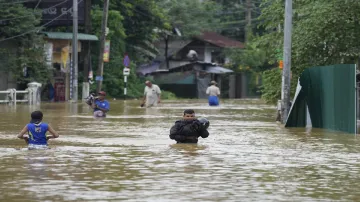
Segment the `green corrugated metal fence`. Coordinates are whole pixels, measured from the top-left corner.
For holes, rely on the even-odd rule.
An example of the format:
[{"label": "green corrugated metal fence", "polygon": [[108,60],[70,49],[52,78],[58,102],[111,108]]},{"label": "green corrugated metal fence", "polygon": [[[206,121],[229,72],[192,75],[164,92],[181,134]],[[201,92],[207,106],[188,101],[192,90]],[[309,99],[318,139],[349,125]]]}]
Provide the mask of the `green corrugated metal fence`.
[{"label": "green corrugated metal fence", "polygon": [[306,123],[306,106],[308,107],[311,120],[312,127],[330,129],[352,133],[356,133],[356,81],[355,77],[356,73],[356,66],[352,64],[343,64],[341,65],[337,65],[318,67],[314,67],[305,69],[299,80],[300,81],[301,89],[294,103],[285,126],[288,127],[303,127]]}]

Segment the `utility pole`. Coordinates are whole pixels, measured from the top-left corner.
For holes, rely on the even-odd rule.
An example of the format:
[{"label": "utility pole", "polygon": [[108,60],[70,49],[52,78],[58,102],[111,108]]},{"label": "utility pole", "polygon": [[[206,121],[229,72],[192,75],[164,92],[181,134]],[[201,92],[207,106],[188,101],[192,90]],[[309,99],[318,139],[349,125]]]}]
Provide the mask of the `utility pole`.
[{"label": "utility pole", "polygon": [[291,80],[290,76],[291,70],[291,50],[292,22],[292,0],[286,0],[285,5],[285,12],[284,33],[284,65],[282,73],[282,90],[281,94],[282,104],[282,124],[286,123],[288,116],[290,108],[290,82]]},{"label": "utility pole", "polygon": [[251,33],[251,24],[252,16],[251,11],[252,7],[251,4],[251,0],[246,0],[247,13],[246,18],[247,23],[245,31],[245,42],[248,42],[250,33]]},{"label": "utility pole", "polygon": [[166,66],[167,70],[169,70],[169,66],[168,51],[168,46],[170,35],[168,35],[165,31],[165,38],[164,36],[165,42],[165,56]]},{"label": "utility pole", "polygon": [[[91,70],[91,66],[90,49],[91,51],[90,41],[85,41],[82,43],[83,51],[81,51],[84,62],[83,65],[83,75],[82,94],[82,100],[84,100],[89,94],[90,85],[89,80],[89,73],[92,69]],[[84,21],[85,31],[86,35],[91,33],[91,0],[85,0],[85,13],[84,17],[85,17]]]},{"label": "utility pole", "polygon": [[73,95],[72,100],[75,102],[79,101],[78,100],[78,0],[73,0],[73,30],[72,49],[72,58],[74,75],[73,78]]},{"label": "utility pole", "polygon": [[97,93],[101,91],[102,84],[103,78],[103,67],[104,63],[103,61],[104,49],[106,37],[106,31],[108,16],[109,0],[104,0],[102,22],[101,32],[100,43],[99,57],[97,75],[96,79],[97,83]]}]

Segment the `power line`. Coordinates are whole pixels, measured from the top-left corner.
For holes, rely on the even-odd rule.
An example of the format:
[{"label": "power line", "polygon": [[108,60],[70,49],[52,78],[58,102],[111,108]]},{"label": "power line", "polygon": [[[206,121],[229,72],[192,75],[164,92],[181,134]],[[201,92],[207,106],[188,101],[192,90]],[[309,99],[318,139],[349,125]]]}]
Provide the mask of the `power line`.
[{"label": "power line", "polygon": [[35,8],[33,9],[36,10],[39,5],[41,1],[42,0],[39,0]]},{"label": "power line", "polygon": [[[215,27],[211,25],[214,25],[219,26],[219,24],[235,24],[239,23],[239,24],[243,22],[244,21],[240,21],[236,22],[220,22],[208,23],[196,24],[196,26],[203,25],[204,25],[210,26]],[[129,7],[129,9],[133,10],[133,11],[148,17],[153,18],[155,17],[153,15],[142,12],[137,9],[133,7]],[[224,28],[227,29],[237,29],[240,27],[235,27],[233,28]],[[236,12],[243,13],[243,11],[242,11],[238,11],[234,12],[231,13],[238,13]],[[254,19],[251,21],[258,21],[258,19]],[[202,13],[207,12],[205,11],[203,12],[199,12],[197,13]],[[250,9],[254,11],[256,10],[254,9]],[[161,26],[160,22],[158,25]],[[142,9],[143,7],[139,5]],[[122,2],[119,3],[123,4],[125,6]],[[218,12],[217,14],[219,14]]]},{"label": "power line", "polygon": [[25,3],[29,2],[33,2],[35,0],[29,0],[27,1],[20,1],[12,2],[0,3],[0,5],[4,5],[15,4]]},{"label": "power line", "polygon": [[[0,42],[1,42],[15,38],[25,35],[29,33],[38,31],[42,28],[51,23],[62,16],[66,14],[67,14],[68,11],[69,11],[74,7],[69,8],[68,10],[66,10],[67,12],[65,12],[60,15],[59,16],[44,24],[39,27],[29,31],[25,32],[21,34],[10,37],[0,40]],[[78,4],[82,2],[84,0],[80,0],[78,3]]]},{"label": "power line", "polygon": [[[0,22],[10,20],[24,18],[30,16],[31,16],[36,13],[38,12],[40,13],[44,11],[45,10],[53,8],[58,6],[68,1],[69,0],[64,0],[64,1],[57,4],[53,6],[43,9],[40,11],[35,11],[31,14],[17,17],[5,19],[0,19]],[[42,0],[38,1],[40,2]],[[34,11],[36,9],[35,7]]]},{"label": "power line", "polygon": [[[240,20],[242,21],[223,22],[219,22],[205,23],[201,23],[187,24],[189,25],[202,26],[200,25],[207,26],[211,26],[212,28],[217,27],[225,27],[232,24],[239,24],[247,22],[244,20]],[[140,14],[143,14],[145,16],[153,18],[154,16],[144,13],[135,9],[136,8],[130,8],[134,11]],[[230,28],[224,28],[227,29],[237,29],[241,27],[232,27]],[[253,22],[260,21],[257,19],[252,19]],[[158,25],[159,26],[161,26],[160,22]]]},{"label": "power line", "polygon": [[[244,29],[247,26],[235,26],[232,24],[242,24],[247,22],[244,20],[240,20],[242,21],[223,22],[204,23],[200,23],[188,24],[189,25],[201,26],[202,25],[210,26],[215,30],[219,31],[230,30]],[[254,26],[260,23],[262,21],[256,18],[251,20]],[[134,11],[149,17],[155,17],[150,15],[139,11],[134,8],[130,8],[134,10]],[[162,24],[158,24],[159,26]],[[232,27],[227,27],[230,26]]]},{"label": "power line", "polygon": [[[247,9],[243,7],[241,7],[242,10],[238,11],[230,11],[216,10],[214,13],[217,15],[229,14],[242,13],[246,11]],[[139,5],[135,5],[135,7],[127,7],[128,8],[133,10],[134,11],[140,13],[138,14],[143,14],[143,15],[148,17],[153,18],[154,16],[143,12],[138,10],[135,8],[137,6],[146,10],[143,6]],[[191,11],[195,11],[198,14],[204,13],[208,13],[208,11],[199,12],[198,10],[189,10]],[[258,10],[255,8],[254,8],[249,9],[253,11]],[[127,6],[121,2],[120,3],[125,7]],[[180,5],[180,3],[175,3],[178,5]],[[188,9],[186,12],[190,12],[189,11]],[[239,10],[238,8],[237,10]]]},{"label": "power line", "polygon": [[[237,24],[242,24],[247,22],[247,20],[237,20],[237,21],[221,22],[217,22],[201,23],[189,23],[186,25],[194,25],[196,26],[201,25],[205,25],[212,26],[214,25],[223,26]],[[251,19],[252,23],[253,22],[261,21],[259,19]]]}]

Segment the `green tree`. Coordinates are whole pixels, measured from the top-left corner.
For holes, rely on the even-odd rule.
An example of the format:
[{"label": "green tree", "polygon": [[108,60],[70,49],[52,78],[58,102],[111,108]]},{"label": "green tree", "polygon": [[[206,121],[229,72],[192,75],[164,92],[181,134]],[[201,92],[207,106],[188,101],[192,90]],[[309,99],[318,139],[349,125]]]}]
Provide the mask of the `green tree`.
[{"label": "green tree", "polygon": [[[131,73],[128,79],[128,97],[138,97],[142,95],[144,86],[144,81],[136,76],[135,71],[136,66],[154,58],[157,54],[157,51],[152,44],[159,34],[153,30],[156,28],[163,28],[165,25],[163,10],[158,7],[155,0],[143,0],[125,1],[111,0],[109,7],[108,25],[110,32],[107,38],[111,41],[110,56],[110,62],[104,64],[104,76],[103,89],[109,92],[109,95],[115,97],[123,97],[124,77],[122,73],[123,67],[123,57],[126,52],[132,60],[130,65]],[[102,12],[102,1],[95,1],[92,16],[93,33],[100,35]],[[93,64],[98,64],[98,47],[93,47],[92,52]]]},{"label": "green tree", "polygon": [[[125,39],[126,37],[125,30],[122,23],[124,19],[120,12],[115,10],[109,10],[108,17],[108,22],[107,26],[109,29],[109,33],[106,38],[110,41],[110,59],[108,63],[104,63],[104,74],[103,89],[108,92],[109,95],[113,97],[121,97],[122,93],[123,81],[122,71],[123,67],[122,63],[123,57],[125,50]],[[93,33],[100,37],[102,19],[103,11],[99,7],[95,7],[92,11],[92,23]],[[91,49],[92,51],[93,64],[98,64],[99,44],[97,46]],[[96,67],[94,71],[95,73],[97,68]],[[95,88],[95,85],[92,86]]]},{"label": "green tree", "polygon": [[122,23],[125,30],[126,38],[125,40],[126,44],[126,51],[132,59],[134,61],[141,63],[146,62],[150,59],[154,58],[158,54],[158,50],[152,45],[158,34],[154,31],[156,27],[157,28],[162,28],[167,25],[165,25],[165,15],[162,9],[157,5],[156,0],[142,0],[124,1],[112,0],[110,4],[110,9],[120,11],[124,19],[123,19]]},{"label": "green tree", "polygon": [[[38,26],[40,22],[41,14],[38,10],[28,9],[21,4],[12,4],[2,3],[0,6],[0,46],[1,62],[0,69],[11,74],[17,82],[19,84],[25,84],[31,81],[35,81],[45,83],[50,76],[49,71],[44,62],[45,61],[44,54],[44,42],[41,36],[36,33],[42,28]],[[23,77],[23,71],[24,66],[28,68],[29,77]]]},{"label": "green tree", "polygon": [[[360,55],[360,43],[357,39],[357,34],[360,30],[359,21],[360,23],[360,15],[357,13],[360,8],[360,1],[352,0],[348,1],[336,0],[331,1],[321,0],[316,1],[304,0],[295,0],[293,6],[294,10],[292,40],[292,84],[293,93],[296,86],[297,79],[303,70],[308,67],[319,66],[342,63],[357,63]],[[269,62],[275,65],[277,60],[276,53],[278,49],[282,50],[283,42],[284,2],[281,0],[262,0],[262,13],[260,17],[261,25],[267,32],[257,40],[258,46],[265,50],[267,54]],[[269,89],[264,88],[266,94],[277,91]],[[279,80],[281,73],[274,80]],[[278,85],[273,85],[274,88],[278,88]]]},{"label": "green tree", "polygon": [[173,27],[177,27],[180,31],[183,37],[192,37],[201,34],[202,31],[206,31],[213,30],[217,26],[220,21],[216,14],[220,9],[219,5],[210,0],[206,0],[202,2],[194,0],[184,0],[180,1],[174,0],[160,0],[158,4],[159,7],[163,8],[166,16],[165,20],[166,20],[165,28],[170,32]]},{"label": "green tree", "polygon": [[263,49],[259,48],[256,43],[255,43],[251,40],[250,39],[248,43],[246,43],[246,48],[230,48],[226,50],[225,49],[225,53],[230,59],[232,64],[231,65],[233,70],[238,71],[249,70],[255,72],[261,72],[269,68],[266,64],[267,60],[266,53]]},{"label": "green tree", "polygon": [[[245,71],[260,72],[268,68],[268,65],[264,65],[267,59],[266,53],[263,49],[259,48],[256,42],[256,38],[261,29],[258,29],[256,25],[260,21],[256,18],[259,16],[260,8],[259,9],[260,4],[259,1],[250,1],[250,8],[247,4],[247,1],[229,0],[212,0],[221,6],[222,10],[216,12],[216,15],[219,17],[221,26],[216,27],[216,30],[220,33],[224,35],[240,41],[245,41],[245,34],[247,31],[247,40],[244,48],[230,48],[225,50],[224,54],[230,58],[232,64],[228,65],[228,67],[236,71]],[[251,19],[246,19],[245,15],[246,16],[249,11],[251,14]]]},{"label": "green tree", "polygon": [[250,30],[255,33],[259,32],[256,25],[257,25],[259,21],[257,18],[260,12],[260,5],[259,1],[251,0],[249,9],[246,1],[232,0],[212,0],[219,5],[222,9],[216,12],[217,17],[219,18],[220,22],[219,26],[216,27],[216,31],[226,36],[228,36],[240,41],[245,41],[245,38],[248,21],[246,18],[247,13],[250,9],[251,15],[251,23]]}]

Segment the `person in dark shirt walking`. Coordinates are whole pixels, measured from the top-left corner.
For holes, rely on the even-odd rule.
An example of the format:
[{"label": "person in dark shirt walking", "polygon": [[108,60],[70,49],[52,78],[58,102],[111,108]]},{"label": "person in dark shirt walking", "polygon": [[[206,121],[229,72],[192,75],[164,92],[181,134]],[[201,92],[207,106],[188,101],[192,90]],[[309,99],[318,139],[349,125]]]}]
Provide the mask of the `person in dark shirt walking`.
[{"label": "person in dark shirt walking", "polygon": [[208,120],[204,118],[196,119],[194,110],[190,109],[186,109],[188,110],[185,110],[183,115],[183,119],[181,120],[176,121],[174,126],[171,127],[169,138],[177,141],[177,143],[197,143],[199,137],[206,138],[209,136],[209,131],[208,133],[207,129],[209,126],[209,122]]}]

